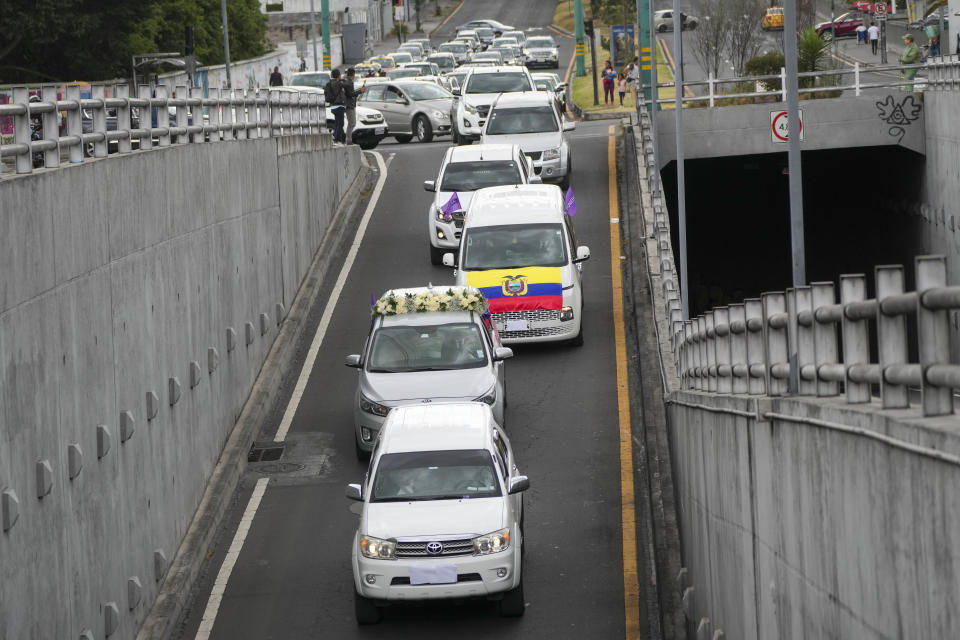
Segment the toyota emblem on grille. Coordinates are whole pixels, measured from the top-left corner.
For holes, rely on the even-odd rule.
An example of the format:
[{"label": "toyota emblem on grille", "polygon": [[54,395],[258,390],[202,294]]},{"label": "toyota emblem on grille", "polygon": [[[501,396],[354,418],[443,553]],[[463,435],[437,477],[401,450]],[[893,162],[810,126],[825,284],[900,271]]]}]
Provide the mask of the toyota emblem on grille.
[{"label": "toyota emblem on grille", "polygon": [[438,555],[442,553],[443,547],[442,543],[438,542],[429,542],[426,546],[427,554],[434,555]]}]

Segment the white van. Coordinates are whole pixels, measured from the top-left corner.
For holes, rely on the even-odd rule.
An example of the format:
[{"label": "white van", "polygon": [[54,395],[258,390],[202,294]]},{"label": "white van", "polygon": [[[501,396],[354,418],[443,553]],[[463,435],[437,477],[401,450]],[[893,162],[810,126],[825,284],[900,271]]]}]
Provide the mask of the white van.
[{"label": "white van", "polygon": [[487,300],[502,343],[566,341],[578,346],[583,344],[582,322],[583,302],[581,279],[582,262],[590,257],[588,246],[578,246],[573,222],[565,211],[563,192],[556,185],[515,185],[486,188],[476,191],[465,217],[459,253],[444,253],[443,264],[456,267],[456,284],[478,288]]}]

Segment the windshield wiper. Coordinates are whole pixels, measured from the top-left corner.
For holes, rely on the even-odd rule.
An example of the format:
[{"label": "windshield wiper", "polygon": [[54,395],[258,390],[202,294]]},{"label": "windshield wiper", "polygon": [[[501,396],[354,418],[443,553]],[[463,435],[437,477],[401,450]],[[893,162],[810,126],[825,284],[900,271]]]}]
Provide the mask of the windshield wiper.
[{"label": "windshield wiper", "polygon": [[384,373],[395,373],[409,371],[406,369],[402,369],[380,368],[369,368],[367,372]]},{"label": "windshield wiper", "polygon": [[424,501],[435,500],[439,498],[431,496],[420,497],[416,496],[396,496],[398,497],[378,498],[371,501],[375,503],[394,502],[407,502]]}]

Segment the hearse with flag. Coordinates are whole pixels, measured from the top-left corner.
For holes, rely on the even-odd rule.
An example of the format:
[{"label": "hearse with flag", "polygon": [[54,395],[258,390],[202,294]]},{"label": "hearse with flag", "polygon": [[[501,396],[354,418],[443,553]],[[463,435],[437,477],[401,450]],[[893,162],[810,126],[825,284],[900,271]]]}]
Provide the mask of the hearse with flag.
[{"label": "hearse with flag", "polygon": [[497,423],[503,426],[506,389],[503,361],[513,355],[510,349],[503,346],[491,319],[488,304],[478,289],[462,286],[428,287],[389,290],[373,302],[370,330],[361,353],[347,356],[344,364],[358,370],[358,382],[353,408],[357,455],[361,460],[369,454],[385,418],[393,408],[403,405],[461,402],[481,402],[490,406]]},{"label": "hearse with flag", "polygon": [[443,254],[443,264],[457,268],[456,283],[477,288],[487,300],[494,324],[503,343],[567,341],[576,346],[583,345],[583,297],[581,279],[582,263],[590,257],[589,247],[578,244],[572,218],[577,209],[572,190],[567,191],[566,198],[558,186],[541,184],[485,188],[475,193],[465,218],[459,252]]},{"label": "hearse with flag", "polygon": [[459,244],[464,214],[476,190],[493,186],[538,183],[542,182],[534,171],[532,161],[522,153],[517,144],[484,144],[469,146],[454,146],[447,149],[436,179],[424,181],[424,190],[436,193],[428,209],[427,219],[431,262],[435,265],[441,264],[443,253],[456,250]]}]

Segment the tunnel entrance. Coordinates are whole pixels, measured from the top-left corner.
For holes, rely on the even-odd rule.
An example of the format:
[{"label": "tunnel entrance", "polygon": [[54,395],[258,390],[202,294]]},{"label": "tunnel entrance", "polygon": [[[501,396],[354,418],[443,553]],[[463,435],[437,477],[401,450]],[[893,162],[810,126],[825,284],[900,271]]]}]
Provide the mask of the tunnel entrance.
[{"label": "tunnel entrance", "polygon": [[[685,161],[690,315],[695,316],[711,308],[759,296],[763,291],[784,290],[792,285],[787,154],[781,153]],[[880,264],[904,264],[911,283],[913,257],[920,252],[920,226],[914,213],[921,197],[925,157],[899,147],[805,151],[802,156],[807,281],[836,280],[843,273],[866,273],[873,295],[873,266]],[[671,163],[660,173],[669,210],[675,255],[680,256],[676,199],[676,162]]]}]

